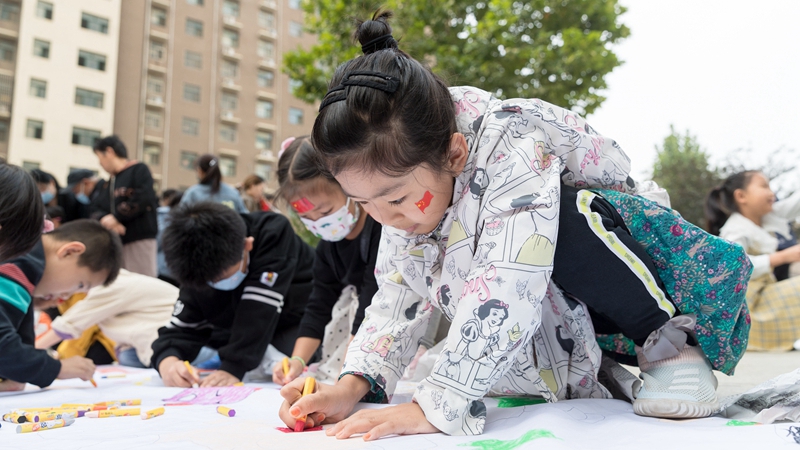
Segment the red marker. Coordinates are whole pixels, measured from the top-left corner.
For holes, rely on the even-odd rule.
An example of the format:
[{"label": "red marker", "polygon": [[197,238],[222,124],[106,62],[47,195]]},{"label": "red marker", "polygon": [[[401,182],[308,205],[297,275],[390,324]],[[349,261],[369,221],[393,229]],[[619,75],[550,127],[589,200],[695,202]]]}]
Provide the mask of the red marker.
[{"label": "red marker", "polygon": [[422,199],[415,203],[416,206],[424,213],[425,213],[425,209],[429,206],[430,206],[431,200],[433,199],[433,195],[428,191],[426,191]]}]

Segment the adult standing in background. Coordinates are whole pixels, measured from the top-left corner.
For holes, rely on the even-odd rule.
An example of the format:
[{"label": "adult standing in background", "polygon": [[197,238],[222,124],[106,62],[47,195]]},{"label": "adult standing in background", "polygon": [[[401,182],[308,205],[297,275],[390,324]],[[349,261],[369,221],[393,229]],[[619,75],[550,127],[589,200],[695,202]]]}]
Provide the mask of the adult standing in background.
[{"label": "adult standing in background", "polygon": [[98,179],[94,172],[88,169],[75,169],[68,174],[67,181],[67,186],[58,191],[58,203],[64,210],[63,222],[68,222],[73,220],[90,218],[91,212],[91,198],[97,184]]},{"label": "adult standing in background", "polygon": [[180,202],[181,205],[188,205],[208,201],[222,204],[229,207],[239,213],[249,213],[242,200],[238,191],[233,187],[223,182],[218,158],[210,154],[205,154],[198,158],[196,164],[197,175],[199,183],[188,188],[185,192]]},{"label": "adult standing in background", "polygon": [[265,180],[257,175],[253,174],[244,179],[242,186],[242,199],[246,207],[250,212],[269,211],[272,209],[264,194],[264,186]]},{"label": "adult standing in background", "polygon": [[157,276],[156,254],[157,248],[156,240],[157,230],[157,197],[153,187],[153,180],[150,170],[145,164],[129,159],[126,147],[118,137],[111,135],[100,140],[92,147],[102,168],[110,174],[111,178],[96,189],[96,194],[92,201],[92,217],[97,218],[104,227],[119,234],[123,244],[123,267],[129,271],[155,277]]}]

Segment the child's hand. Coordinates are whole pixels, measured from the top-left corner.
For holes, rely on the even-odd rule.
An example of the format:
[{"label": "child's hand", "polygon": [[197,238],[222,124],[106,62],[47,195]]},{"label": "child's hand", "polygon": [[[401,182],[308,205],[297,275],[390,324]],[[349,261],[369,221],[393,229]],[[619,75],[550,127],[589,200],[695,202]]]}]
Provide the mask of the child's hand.
[{"label": "child's hand", "polygon": [[215,370],[209,374],[206,378],[201,381],[200,387],[209,387],[232,386],[232,385],[240,382],[241,380],[227,372],[223,370]]},{"label": "child's hand", "polygon": [[285,400],[281,406],[279,416],[289,428],[294,428],[297,418],[307,414],[306,427],[308,428],[317,426],[323,423],[334,423],[345,418],[352,410],[355,405],[369,390],[369,382],[360,376],[346,375],[334,386],[318,383],[316,385],[316,391],[312,394],[303,397],[302,392],[304,384],[304,378],[298,378],[283,387],[281,393]]},{"label": "child's hand", "polygon": [[78,356],[75,356],[61,360],[61,369],[57,377],[59,379],[64,379],[79,378],[85,381],[89,380],[93,377],[95,370],[95,366],[92,360]]},{"label": "child's hand", "polygon": [[165,386],[174,387],[191,387],[196,381],[185,365],[183,361],[174,356],[170,356],[163,359],[159,364],[158,370],[161,376]]},{"label": "child's hand", "polygon": [[284,385],[292,381],[302,374],[304,367],[301,361],[294,359],[289,359],[289,372],[287,376],[284,376],[282,361],[277,363],[273,368],[272,381],[280,385]]},{"label": "child's hand", "polygon": [[362,437],[366,441],[375,440],[391,434],[405,435],[435,433],[440,431],[428,421],[419,405],[415,403],[407,403],[399,405],[375,410],[364,409],[357,412],[348,418],[341,421],[325,431],[328,436],[334,436],[338,439],[348,439],[354,434],[366,433]]},{"label": "child's hand", "polygon": [[20,391],[24,390],[25,383],[21,383],[11,380],[2,380],[0,383],[0,392]]}]

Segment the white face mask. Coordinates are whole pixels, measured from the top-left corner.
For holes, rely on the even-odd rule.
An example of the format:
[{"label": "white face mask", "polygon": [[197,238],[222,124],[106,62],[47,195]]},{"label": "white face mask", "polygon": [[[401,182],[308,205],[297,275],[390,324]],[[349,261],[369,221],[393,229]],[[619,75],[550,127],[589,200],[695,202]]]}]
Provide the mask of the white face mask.
[{"label": "white face mask", "polygon": [[356,205],[356,211],[354,216],[349,210],[350,198],[348,198],[346,203],[343,207],[329,215],[314,221],[307,219],[301,217],[301,220],[308,229],[316,236],[326,241],[336,242],[345,238],[353,229],[359,218],[360,210]]}]

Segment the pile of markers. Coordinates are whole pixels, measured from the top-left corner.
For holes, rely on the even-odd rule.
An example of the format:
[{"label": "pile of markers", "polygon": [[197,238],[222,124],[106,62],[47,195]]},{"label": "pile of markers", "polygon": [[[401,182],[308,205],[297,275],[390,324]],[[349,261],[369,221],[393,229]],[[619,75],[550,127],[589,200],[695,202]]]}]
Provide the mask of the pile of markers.
[{"label": "pile of markers", "polygon": [[125,407],[141,405],[141,400],[136,400],[119,400],[103,402],[92,404],[63,404],[58,407],[45,407],[16,409],[2,416],[3,421],[17,424],[16,433],[23,433],[41,431],[69,426],[79,417],[94,418],[123,417],[140,415],[142,419],[149,419],[164,414],[165,410],[162,406],[142,413],[140,408],[127,408]]}]

